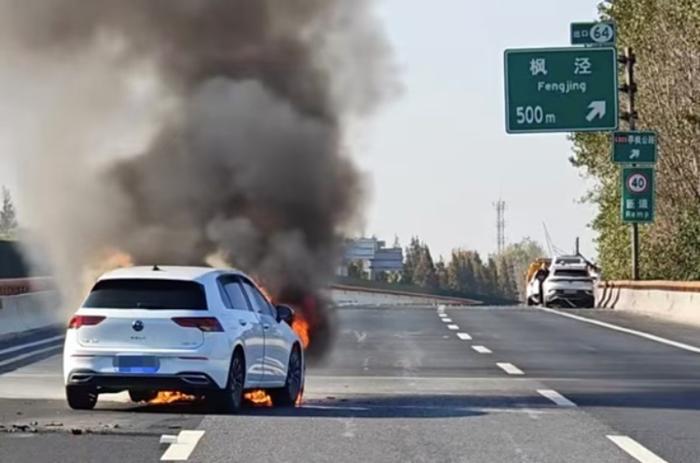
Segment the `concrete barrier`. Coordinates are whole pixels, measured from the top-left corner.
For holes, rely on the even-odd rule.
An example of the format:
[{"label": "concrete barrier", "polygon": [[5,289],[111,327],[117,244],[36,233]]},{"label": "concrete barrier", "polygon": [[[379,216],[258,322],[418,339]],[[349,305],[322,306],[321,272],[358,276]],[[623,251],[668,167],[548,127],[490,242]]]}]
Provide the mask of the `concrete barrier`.
[{"label": "concrete barrier", "polygon": [[0,335],[13,334],[31,330],[65,323],[64,316],[60,309],[60,302],[57,291],[42,291],[13,296],[0,297]]},{"label": "concrete barrier", "polygon": [[700,325],[700,282],[648,281],[607,281],[599,284],[596,290],[596,307],[634,312],[688,324]]},{"label": "concrete barrier", "polygon": [[415,293],[350,286],[340,285],[332,285],[329,292],[332,301],[339,306],[364,305],[434,305],[442,304],[447,305],[478,305],[482,302],[469,299],[446,297],[427,294]]}]

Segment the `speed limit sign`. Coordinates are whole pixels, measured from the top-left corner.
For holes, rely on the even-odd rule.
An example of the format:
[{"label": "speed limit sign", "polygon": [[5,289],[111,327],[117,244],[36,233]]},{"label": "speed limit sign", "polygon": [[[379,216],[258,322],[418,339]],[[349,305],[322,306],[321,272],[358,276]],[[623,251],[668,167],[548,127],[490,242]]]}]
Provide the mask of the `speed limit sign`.
[{"label": "speed limit sign", "polygon": [[630,223],[648,223],[653,221],[655,210],[655,195],[654,188],[655,182],[654,169],[650,167],[625,167],[622,171],[621,181],[622,185],[622,197],[621,212],[623,222]]},{"label": "speed limit sign", "polygon": [[648,178],[644,174],[640,173],[636,173],[627,178],[627,186],[629,190],[633,193],[637,194],[644,193],[648,189],[650,182]]}]

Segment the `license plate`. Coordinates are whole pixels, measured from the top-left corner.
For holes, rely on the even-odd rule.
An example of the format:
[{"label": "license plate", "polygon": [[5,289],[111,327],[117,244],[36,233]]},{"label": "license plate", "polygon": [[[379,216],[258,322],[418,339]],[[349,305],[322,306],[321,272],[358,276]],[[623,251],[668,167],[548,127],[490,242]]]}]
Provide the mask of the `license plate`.
[{"label": "license plate", "polygon": [[565,290],[564,293],[567,294],[571,295],[576,294],[579,292],[575,290]]},{"label": "license plate", "polygon": [[159,367],[159,361],[157,357],[153,356],[117,356],[114,360],[114,366],[117,372],[124,373],[154,373],[158,371]]}]

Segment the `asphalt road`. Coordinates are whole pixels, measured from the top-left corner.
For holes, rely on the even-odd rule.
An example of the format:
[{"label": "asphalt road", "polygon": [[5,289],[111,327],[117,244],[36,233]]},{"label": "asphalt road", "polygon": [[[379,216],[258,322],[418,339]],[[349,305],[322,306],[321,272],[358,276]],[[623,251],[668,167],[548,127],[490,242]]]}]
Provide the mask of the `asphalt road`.
[{"label": "asphalt road", "polygon": [[[560,313],[524,308],[446,308],[443,313],[434,307],[398,308],[357,307],[339,309],[336,342],[325,363],[309,368],[304,406],[293,409],[250,408],[235,416],[210,414],[197,404],[150,406],[130,404],[122,394],[102,397],[95,412],[71,412],[64,403],[60,374],[60,336],[54,331],[36,332],[22,339],[0,339],[0,462],[146,462],[179,455],[193,462],[516,462],[700,462],[700,329],[637,316],[592,310]],[[180,435],[178,445],[159,444],[162,435]],[[585,320],[613,324],[603,326]]]}]

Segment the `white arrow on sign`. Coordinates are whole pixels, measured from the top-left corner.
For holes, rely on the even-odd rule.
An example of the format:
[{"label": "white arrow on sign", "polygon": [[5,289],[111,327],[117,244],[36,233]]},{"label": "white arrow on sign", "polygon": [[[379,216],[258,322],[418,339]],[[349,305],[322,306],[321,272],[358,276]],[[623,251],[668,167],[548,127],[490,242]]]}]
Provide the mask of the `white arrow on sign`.
[{"label": "white arrow on sign", "polygon": [[588,122],[592,122],[596,117],[601,119],[605,116],[606,112],[606,101],[602,100],[597,101],[592,101],[588,107],[591,110],[586,117]]}]

